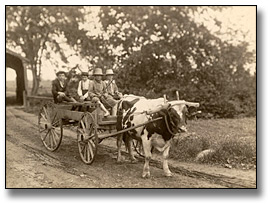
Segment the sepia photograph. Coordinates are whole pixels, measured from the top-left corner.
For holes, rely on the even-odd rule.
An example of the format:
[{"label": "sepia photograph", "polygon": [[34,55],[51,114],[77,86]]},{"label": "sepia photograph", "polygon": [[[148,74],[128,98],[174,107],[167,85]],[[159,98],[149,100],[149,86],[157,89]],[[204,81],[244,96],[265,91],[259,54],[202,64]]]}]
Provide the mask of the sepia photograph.
[{"label": "sepia photograph", "polygon": [[226,189],[257,189],[257,137],[256,124],[257,104],[256,62],[257,6],[119,6],[23,6],[5,5],[5,120],[5,189],[91,188],[124,189],[130,188],[137,189]]}]

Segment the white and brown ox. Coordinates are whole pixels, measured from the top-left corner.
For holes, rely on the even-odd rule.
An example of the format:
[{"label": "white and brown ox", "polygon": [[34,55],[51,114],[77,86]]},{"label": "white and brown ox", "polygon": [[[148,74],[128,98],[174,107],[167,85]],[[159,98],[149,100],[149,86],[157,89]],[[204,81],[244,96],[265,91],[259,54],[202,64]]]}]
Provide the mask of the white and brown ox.
[{"label": "white and brown ox", "polygon": [[165,102],[164,98],[154,99],[147,99],[143,97],[139,97],[132,95],[127,95],[119,103],[118,107],[117,126],[117,131],[121,130],[142,124],[160,117],[164,118],[163,119],[155,121],[131,130],[118,136],[117,141],[118,154],[117,157],[117,162],[121,162],[121,150],[122,140],[126,141],[131,161],[136,161],[132,151],[132,139],[136,139],[142,141],[145,158],[145,162],[142,175],[143,178],[150,177],[149,162],[151,158],[151,150],[153,146],[155,148],[163,154],[163,169],[166,176],[173,176],[168,166],[168,158],[171,141],[173,137],[183,131],[186,131],[186,118],[187,106],[193,106],[198,107],[199,103],[193,103],[180,100]]}]

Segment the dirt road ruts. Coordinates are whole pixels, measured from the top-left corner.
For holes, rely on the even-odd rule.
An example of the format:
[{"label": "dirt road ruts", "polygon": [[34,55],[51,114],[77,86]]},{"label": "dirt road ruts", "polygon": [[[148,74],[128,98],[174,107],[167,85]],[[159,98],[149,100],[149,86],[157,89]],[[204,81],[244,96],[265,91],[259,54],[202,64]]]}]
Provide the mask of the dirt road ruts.
[{"label": "dirt road ruts", "polygon": [[127,160],[120,164],[116,164],[116,154],[115,139],[111,138],[103,141],[99,146],[98,151],[98,156],[92,165],[85,165],[80,159],[76,142],[76,135],[75,131],[64,129],[64,137],[60,149],[55,152],[50,152],[44,148],[38,133],[37,120],[37,116],[25,112],[19,108],[10,106],[6,108],[6,187],[9,188],[234,188],[254,188],[256,185],[254,171],[246,171],[231,169],[227,169],[197,164],[191,164],[179,163],[175,161],[170,161],[170,168],[174,174],[172,178],[165,177],[160,162],[156,160],[151,161],[151,179],[142,179],[141,175],[143,164],[142,158],[136,163],[131,163]]}]

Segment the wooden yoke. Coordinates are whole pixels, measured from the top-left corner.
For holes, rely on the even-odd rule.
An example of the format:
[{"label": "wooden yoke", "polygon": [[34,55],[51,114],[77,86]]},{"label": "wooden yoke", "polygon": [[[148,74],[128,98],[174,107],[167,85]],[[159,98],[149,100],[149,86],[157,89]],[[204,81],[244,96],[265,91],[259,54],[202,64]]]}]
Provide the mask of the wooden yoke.
[{"label": "wooden yoke", "polygon": [[198,107],[201,105],[198,103],[193,102],[189,102],[185,101],[185,104],[189,106]]},{"label": "wooden yoke", "polygon": [[170,105],[171,104],[168,103],[164,104],[160,106],[159,107],[152,110],[150,110],[146,111],[146,114],[149,115],[156,113],[163,109],[167,109]]},{"label": "wooden yoke", "polygon": [[184,100],[174,100],[176,101],[172,101],[170,102],[172,106],[177,105],[179,105],[184,104],[188,106],[199,107],[200,104],[198,103],[192,102],[188,102]]}]

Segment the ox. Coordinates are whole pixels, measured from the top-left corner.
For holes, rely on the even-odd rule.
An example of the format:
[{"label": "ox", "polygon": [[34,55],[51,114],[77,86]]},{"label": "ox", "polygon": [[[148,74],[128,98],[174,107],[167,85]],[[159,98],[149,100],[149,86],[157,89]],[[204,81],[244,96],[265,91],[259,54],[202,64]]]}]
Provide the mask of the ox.
[{"label": "ox", "polygon": [[117,131],[142,124],[152,120],[157,119],[162,117],[163,119],[148,123],[146,125],[138,127],[125,133],[118,135],[117,140],[118,155],[117,156],[117,162],[121,162],[121,150],[122,140],[124,140],[129,153],[131,161],[136,161],[132,151],[132,139],[142,141],[143,148],[145,156],[145,162],[143,170],[142,177],[146,178],[150,177],[149,162],[151,158],[151,150],[153,146],[155,148],[163,154],[163,169],[166,176],[173,176],[168,166],[168,160],[170,145],[173,137],[178,134],[186,130],[186,118],[187,106],[193,106],[198,107],[199,103],[192,103],[181,100],[172,101],[165,103],[164,98],[154,99],[147,99],[143,97],[139,97],[131,95],[125,97],[118,103],[117,123]]}]

